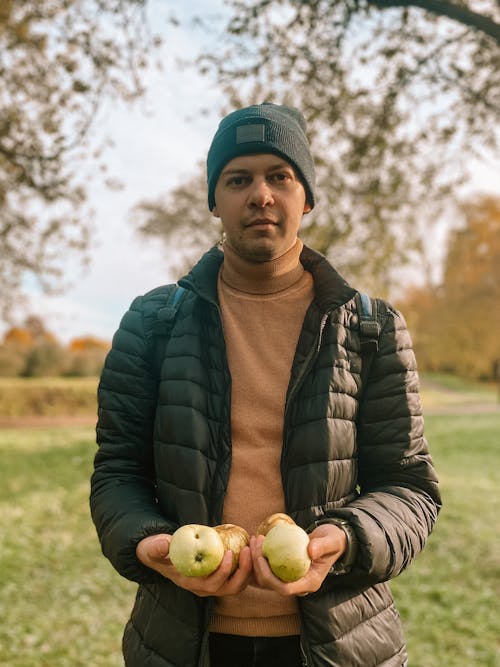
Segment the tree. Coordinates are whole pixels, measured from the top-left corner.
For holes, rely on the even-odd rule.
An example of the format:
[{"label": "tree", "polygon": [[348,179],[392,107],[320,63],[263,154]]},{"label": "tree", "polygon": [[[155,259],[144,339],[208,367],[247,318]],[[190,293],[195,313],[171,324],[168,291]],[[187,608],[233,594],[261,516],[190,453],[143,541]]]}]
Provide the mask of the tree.
[{"label": "tree", "polygon": [[69,350],[73,352],[83,352],[95,350],[99,350],[107,352],[110,346],[109,342],[102,339],[97,338],[93,336],[85,336],[72,339],[69,344]]},{"label": "tree", "polygon": [[[99,108],[110,97],[130,101],[143,93],[140,72],[148,63],[148,52],[155,42],[144,16],[147,0],[0,0],[0,254],[2,258],[0,265],[0,314],[6,316],[13,301],[19,298],[24,277],[28,272],[37,277],[43,288],[51,291],[61,283],[61,257],[70,252],[80,253],[87,248],[89,240],[89,210],[85,202],[87,174],[76,173],[81,157],[90,151],[89,130]],[[101,145],[93,156],[98,165]]]},{"label": "tree", "polygon": [[110,342],[91,336],[84,336],[71,340],[67,348],[66,363],[63,373],[67,376],[99,376],[102,370],[106,354],[110,346]]},{"label": "tree", "polygon": [[422,255],[433,224],[459,183],[468,177],[467,168],[474,157],[497,155],[500,100],[500,11],[495,0],[336,0],[228,0],[231,13],[220,39],[198,59],[199,68],[222,88],[229,108],[266,100],[296,104],[306,115],[317,163],[321,198],[314,212],[305,218],[304,238],[333,259],[338,267],[365,287],[385,293],[398,276],[398,268]]},{"label": "tree", "polygon": [[165,244],[170,266],[180,273],[187,269],[199,254],[222,239],[222,228],[219,221],[213,218],[208,209],[206,179],[203,165],[199,165],[198,172],[190,182],[181,184],[167,195],[156,200],[147,200],[139,203],[131,212],[133,223],[144,237],[159,237]]},{"label": "tree", "polygon": [[42,319],[35,315],[27,315],[22,326],[13,326],[6,331],[0,346],[0,376],[40,375],[55,369],[55,375],[60,371],[63,353],[62,349],[54,334],[48,331]]},{"label": "tree", "polygon": [[31,347],[36,344],[45,343],[53,343],[57,342],[54,334],[47,330],[45,324],[41,318],[35,315],[26,315],[22,326],[13,326],[6,331],[3,337],[3,345],[20,345],[26,347]]},{"label": "tree", "polygon": [[98,376],[101,372],[105,357],[109,347],[109,342],[92,336],[84,336],[72,339],[66,346],[61,344],[55,335],[48,330],[42,320],[38,316],[30,315],[25,318],[23,326],[14,326],[6,331],[0,344],[0,376],[45,376],[49,375],[80,376]]},{"label": "tree", "polygon": [[500,197],[482,196],[464,202],[461,207],[464,219],[464,225],[450,234],[442,284],[437,287],[430,286],[411,290],[402,304],[409,315],[422,368],[454,372],[459,375],[482,379],[494,377],[494,364],[500,360],[500,346],[498,335],[500,328]]}]

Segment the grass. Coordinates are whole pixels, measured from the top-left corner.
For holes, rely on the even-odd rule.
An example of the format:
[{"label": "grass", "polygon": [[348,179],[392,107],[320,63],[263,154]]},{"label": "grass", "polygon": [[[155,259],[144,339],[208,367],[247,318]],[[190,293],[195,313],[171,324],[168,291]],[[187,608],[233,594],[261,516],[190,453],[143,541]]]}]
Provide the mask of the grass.
[{"label": "grass", "polygon": [[0,533],[1,553],[0,580],[0,664],[6,667],[111,667],[122,665],[120,650],[121,632],[132,602],[135,587],[118,576],[101,554],[88,511],[88,482],[94,448],[92,430],[87,428],[51,429],[0,430],[0,463],[4,481],[0,489]]},{"label": "grass", "polygon": [[500,537],[498,529],[498,518],[500,514],[500,453],[499,449],[500,413],[483,415],[434,416],[426,418],[427,434],[440,479],[443,507],[435,529],[425,549],[408,570],[392,582],[392,589],[402,616],[409,650],[411,667],[498,667],[500,663],[500,619],[497,612],[500,589]]},{"label": "grass", "polygon": [[[0,464],[4,480],[0,488],[0,618],[0,664],[6,667],[117,667],[123,663],[120,648],[121,634],[133,601],[135,586],[115,573],[100,552],[88,509],[88,483],[94,450],[92,428],[33,428],[0,430]],[[500,538],[498,532],[500,474],[499,451],[500,413],[469,416],[432,416],[427,419],[428,438],[441,479],[444,507],[427,547],[407,571],[391,583],[403,620],[412,667],[493,667],[500,664],[500,621],[495,611],[500,591]]]}]

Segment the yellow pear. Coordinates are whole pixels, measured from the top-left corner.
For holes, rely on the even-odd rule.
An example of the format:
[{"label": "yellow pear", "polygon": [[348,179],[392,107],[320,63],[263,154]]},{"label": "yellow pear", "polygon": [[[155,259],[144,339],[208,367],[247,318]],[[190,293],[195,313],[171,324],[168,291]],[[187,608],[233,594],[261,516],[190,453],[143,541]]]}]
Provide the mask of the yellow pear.
[{"label": "yellow pear", "polygon": [[294,521],[291,517],[286,514],[282,513],[274,513],[262,521],[259,526],[257,531],[257,535],[267,535],[271,528],[272,528],[280,523],[284,523],[294,525],[296,525]]},{"label": "yellow pear", "polygon": [[223,543],[225,551],[230,550],[232,553],[233,559],[231,571],[231,574],[237,569],[239,561],[239,556],[241,551],[244,547],[249,545],[249,533],[243,528],[234,524],[224,524],[215,526],[215,530],[219,535]]}]

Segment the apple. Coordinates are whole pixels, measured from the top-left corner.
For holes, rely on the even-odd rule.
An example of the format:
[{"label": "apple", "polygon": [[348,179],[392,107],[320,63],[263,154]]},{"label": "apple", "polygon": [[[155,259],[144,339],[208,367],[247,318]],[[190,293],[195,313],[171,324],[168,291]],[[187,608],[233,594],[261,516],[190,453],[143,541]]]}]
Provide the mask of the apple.
[{"label": "apple", "polygon": [[200,577],[209,575],[219,567],[225,552],[224,545],[219,533],[213,528],[209,526],[196,524],[187,524],[177,529],[172,536],[168,555],[175,568],[182,574],[192,577]]},{"label": "apple", "polygon": [[257,535],[267,535],[267,534],[271,528],[280,523],[287,523],[292,525],[296,525],[294,521],[291,517],[286,514],[282,513],[274,513],[262,521],[259,526],[257,531]]},{"label": "apple", "polygon": [[303,529],[294,523],[289,523],[282,521],[272,527],[265,536],[262,546],[262,553],[267,560],[272,571],[278,578],[285,582],[291,582],[296,581],[302,577],[308,572],[311,562],[308,552],[309,536]]},{"label": "apple", "polygon": [[237,569],[239,561],[239,554],[244,547],[249,545],[249,533],[243,528],[234,524],[223,524],[214,527],[221,538],[224,545],[225,551],[230,550],[232,553],[233,559],[231,571],[231,575]]}]

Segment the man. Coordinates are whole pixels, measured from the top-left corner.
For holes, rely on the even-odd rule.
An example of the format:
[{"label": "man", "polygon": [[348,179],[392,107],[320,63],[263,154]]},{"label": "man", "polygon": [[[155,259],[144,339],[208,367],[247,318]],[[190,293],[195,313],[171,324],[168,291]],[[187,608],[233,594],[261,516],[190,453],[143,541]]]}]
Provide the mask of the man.
[{"label": "man", "polygon": [[[423,548],[441,505],[436,477],[424,438],[416,369],[410,338],[401,315],[382,301],[377,302],[381,332],[371,361],[363,353],[356,293],[321,255],[304,246],[297,236],[302,217],[315,205],[315,173],[301,113],[288,107],[266,104],[239,109],[222,120],[210,148],[207,161],[209,207],[222,223],[226,237],[221,248],[212,248],[179,284],[186,290],[158,370],[153,322],[167,301],[162,287],[136,299],[123,319],[106,362],[99,389],[98,449],[92,481],[91,508],[103,550],[120,574],[140,584],[134,608],[123,639],[125,662],[128,667],[265,666],[401,667],[407,659],[399,618],[386,581],[400,573]],[[189,578],[178,573],[168,559],[170,537],[181,524],[239,524],[252,535],[250,546],[241,551],[239,567],[231,576],[231,552],[227,552],[218,570],[204,578]],[[310,534],[309,552],[312,562],[309,572],[295,583],[284,583],[274,576],[262,554],[262,537],[254,537],[259,523],[273,512],[286,512]]]}]

